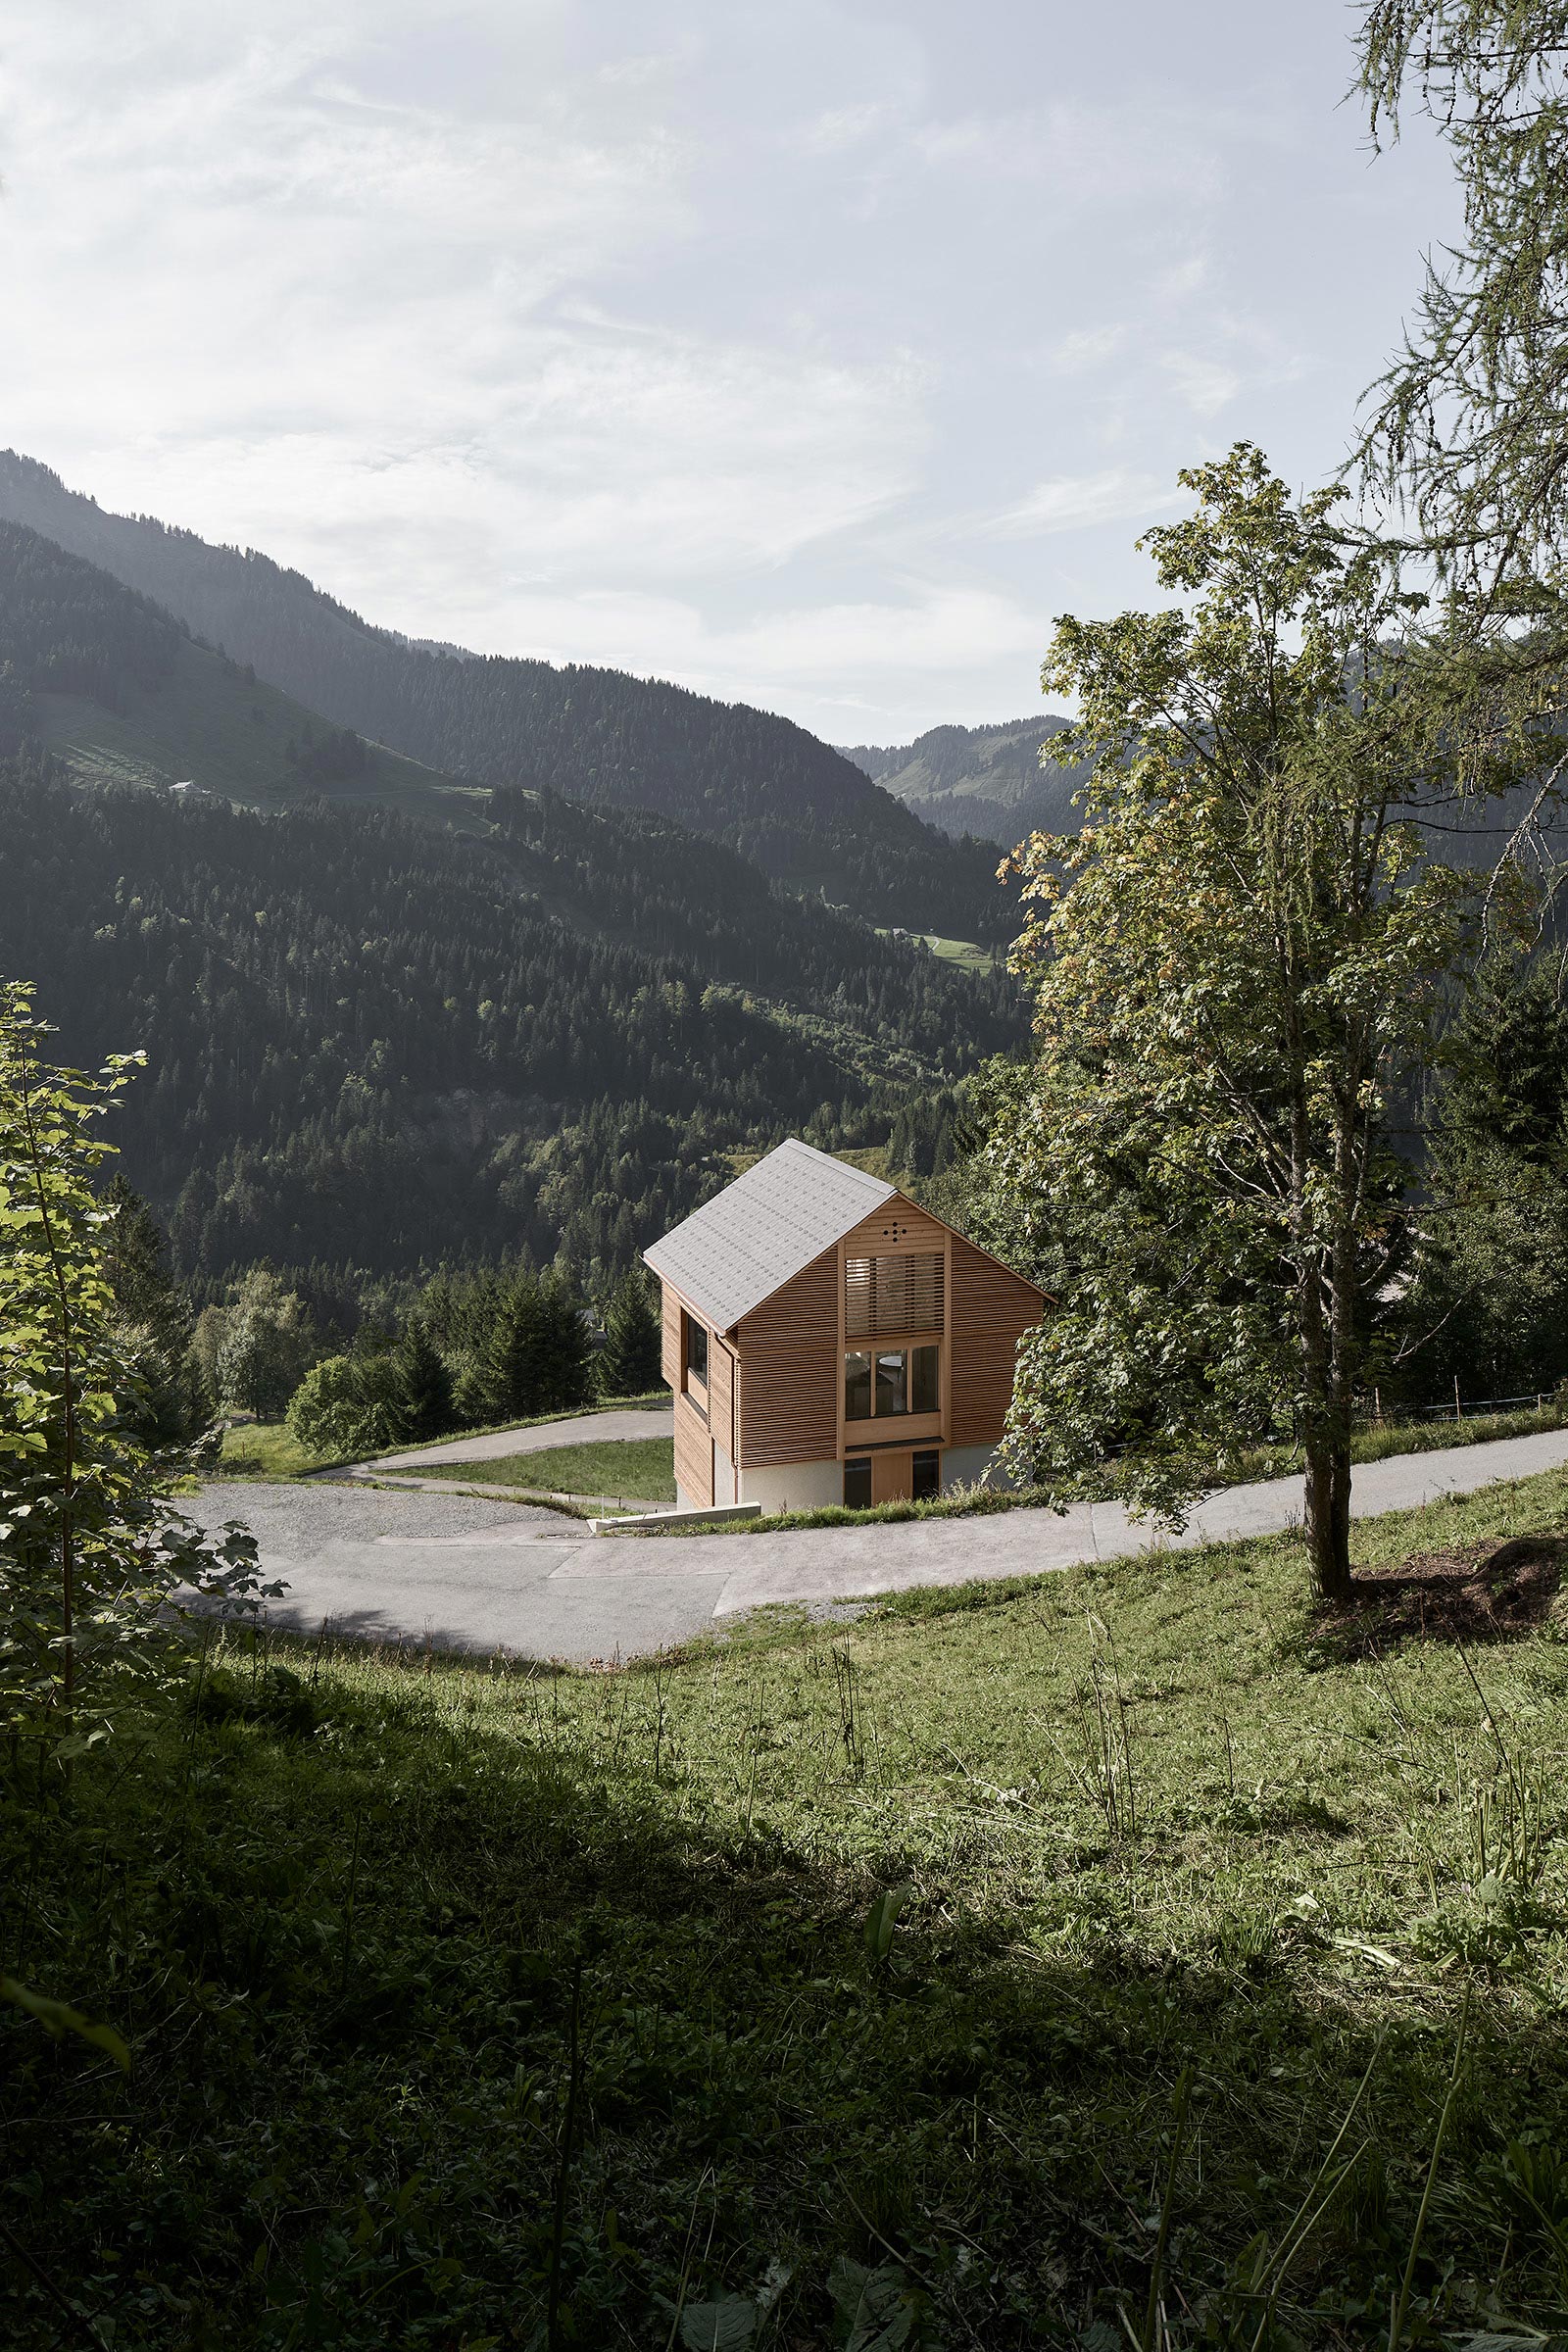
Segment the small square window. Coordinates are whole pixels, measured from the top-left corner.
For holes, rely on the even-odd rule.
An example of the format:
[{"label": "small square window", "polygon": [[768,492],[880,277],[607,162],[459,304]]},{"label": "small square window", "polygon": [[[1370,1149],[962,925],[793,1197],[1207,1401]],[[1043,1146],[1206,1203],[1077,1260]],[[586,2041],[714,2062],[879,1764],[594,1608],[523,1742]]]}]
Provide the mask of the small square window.
[{"label": "small square window", "polygon": [[931,1498],[939,1494],[941,1487],[941,1459],[939,1449],[915,1450],[912,1457],[911,1492],[913,1499]]},{"label": "small square window", "polygon": [[847,1458],[844,1467],[844,1505],[851,1509],[865,1509],[871,1506],[871,1461],[868,1455]]}]

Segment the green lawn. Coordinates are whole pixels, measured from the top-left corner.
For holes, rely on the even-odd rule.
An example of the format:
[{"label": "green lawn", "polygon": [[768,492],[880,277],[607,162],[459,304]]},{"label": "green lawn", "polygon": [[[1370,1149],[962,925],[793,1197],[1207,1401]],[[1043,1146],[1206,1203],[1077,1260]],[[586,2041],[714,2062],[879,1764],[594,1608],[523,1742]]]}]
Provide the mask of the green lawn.
[{"label": "green lawn", "polygon": [[472,1483],[497,1484],[594,1497],[619,1498],[673,1503],[675,1498],[671,1438],[651,1438],[619,1441],[594,1441],[472,1461],[430,1466],[419,1474]]},{"label": "green lawn", "polygon": [[[302,1447],[282,1421],[266,1423],[247,1421],[230,1424],[224,1431],[217,1475],[254,1480],[292,1480],[331,1464]],[[607,1398],[588,1408],[575,1407],[538,1416],[451,1434],[455,1436],[498,1434],[504,1430],[543,1426],[556,1421],[578,1418],[584,1410],[615,1410],[667,1404],[670,1391],[662,1389],[630,1398]]]},{"label": "green lawn", "polygon": [[1568,2288],[1568,1627],[1551,1584],[1568,1551],[1568,1476],[1554,1475],[1356,1527],[1364,1568],[1527,1537],[1520,1618],[1452,1629],[1417,1588],[1349,1637],[1309,1614],[1300,1547],[1288,1538],[1091,1568],[1026,1585],[910,1593],[840,1626],[787,1614],[668,1659],[582,1674],[311,1643],[220,1649],[181,1704],[149,1709],[41,1790],[28,1743],[0,1756],[0,1951],[22,1982],[103,2016],[129,2040],[133,2070],[0,2007],[0,2109],[8,2175],[0,2282],[7,2347],[32,2352],[89,2333],[62,2322],[63,2293],[118,2347],[544,2347],[553,2294],[560,2345],[826,2347],[1378,2347],[1408,2271],[1406,2348],[1561,2325]]},{"label": "green lawn", "polygon": [[283,1422],[239,1422],[225,1426],[217,1470],[218,1477],[267,1481],[295,1479],[326,1465],[324,1459],[302,1446]]}]

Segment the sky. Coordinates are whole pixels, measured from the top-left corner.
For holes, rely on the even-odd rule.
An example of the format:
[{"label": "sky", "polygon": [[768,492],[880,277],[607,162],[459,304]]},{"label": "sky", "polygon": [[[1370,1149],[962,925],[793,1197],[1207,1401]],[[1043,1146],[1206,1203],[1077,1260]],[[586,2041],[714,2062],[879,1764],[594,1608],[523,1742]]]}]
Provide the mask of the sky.
[{"label": "sky", "polygon": [[1161,600],[1138,532],[1183,510],[1176,469],[1250,438],[1294,485],[1313,486],[1344,462],[1362,390],[1386,362],[1419,286],[1423,253],[1458,229],[1449,169],[1429,133],[1375,157],[1349,87],[1356,10],[1332,0],[10,0],[0,30],[0,437],[98,498],[293,564],[374,622],[485,651],[613,665],[784,712],[837,743],[904,743],[930,724],[1013,719],[1041,707],[1039,666],[1056,613],[1098,616]]}]

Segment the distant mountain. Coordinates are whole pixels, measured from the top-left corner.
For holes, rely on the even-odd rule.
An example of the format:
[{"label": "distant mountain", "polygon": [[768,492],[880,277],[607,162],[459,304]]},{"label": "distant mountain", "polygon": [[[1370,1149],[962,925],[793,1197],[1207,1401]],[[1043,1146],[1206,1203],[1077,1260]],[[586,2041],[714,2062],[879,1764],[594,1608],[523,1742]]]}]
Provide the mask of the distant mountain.
[{"label": "distant mountain", "polygon": [[1017,990],[1003,971],[964,968],[772,881],[736,851],[649,810],[583,807],[541,787],[483,788],[446,778],[328,722],[192,639],[180,620],[25,526],[0,522],[0,975],[32,979],[74,1063],[143,1045],[150,1062],[116,1125],[128,1172],[172,1221],[181,1269],[210,1279],[256,1256],[395,1272],[427,1255],[521,1247],[613,1269],[692,1205],[736,1153],[765,1149],[790,1127],[828,1143],[919,1152],[951,1117],[954,1082],[1024,1029]]},{"label": "distant mountain", "polygon": [[306,579],[256,552],[217,546],[150,517],[112,514],[33,460],[0,452],[0,517],[28,526],[169,609],[203,641],[330,721],[447,774],[490,784],[544,785],[580,802],[648,808],[737,848],[770,874],[847,905],[875,922],[985,941],[1006,937],[1013,926],[1010,896],[996,885],[990,846],[948,839],[827,745],[784,717],[614,670],[437,651],[368,623]]},{"label": "distant mountain", "polygon": [[970,832],[1009,847],[1032,829],[1074,831],[1081,820],[1071,802],[1085,772],[1081,765],[1062,770],[1041,768],[1041,748],[1070,723],[1063,716],[1045,712],[1032,718],[969,728],[946,724],[929,730],[908,745],[841,747],[843,755],[914,813],[954,835]]}]

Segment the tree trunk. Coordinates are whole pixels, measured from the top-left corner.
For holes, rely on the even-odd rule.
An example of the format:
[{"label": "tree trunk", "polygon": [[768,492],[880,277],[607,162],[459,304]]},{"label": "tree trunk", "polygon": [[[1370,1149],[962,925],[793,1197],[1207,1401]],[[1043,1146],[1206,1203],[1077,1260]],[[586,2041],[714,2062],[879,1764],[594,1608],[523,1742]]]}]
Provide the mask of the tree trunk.
[{"label": "tree trunk", "polygon": [[1352,1587],[1348,1541],[1351,1465],[1348,1439],[1309,1441],[1306,1451],[1305,1486],[1305,1532],[1314,1589],[1319,1598],[1330,1602],[1348,1599]]}]

